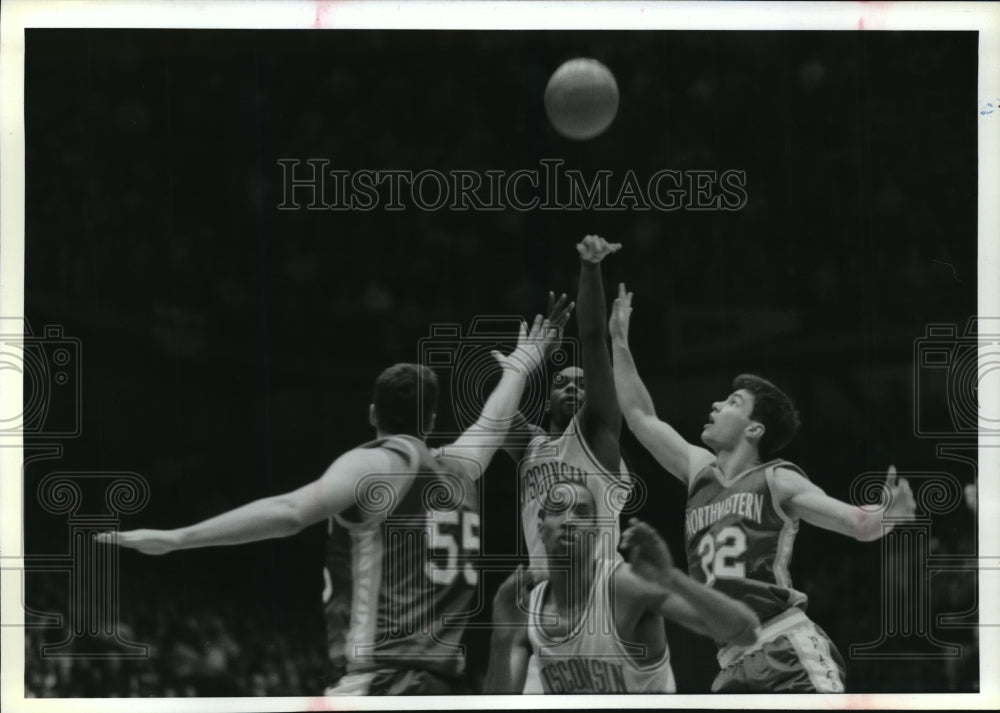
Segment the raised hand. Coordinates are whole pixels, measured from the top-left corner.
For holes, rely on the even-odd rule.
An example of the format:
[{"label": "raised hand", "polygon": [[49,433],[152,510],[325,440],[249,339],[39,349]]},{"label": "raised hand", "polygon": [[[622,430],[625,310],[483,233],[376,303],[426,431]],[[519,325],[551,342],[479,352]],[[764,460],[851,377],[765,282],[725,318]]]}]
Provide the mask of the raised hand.
[{"label": "raised hand", "polygon": [[98,534],[95,539],[97,543],[116,545],[135,549],[145,554],[158,555],[169,553],[179,548],[172,530],[139,529],[131,531],[118,532],[112,531]]},{"label": "raised hand", "polygon": [[627,292],[624,283],[620,283],[617,297],[613,302],[611,313],[609,320],[609,333],[612,340],[627,343],[628,339],[629,323],[632,310],[632,303],[633,293]]},{"label": "raised hand", "polygon": [[517,345],[510,355],[505,356],[495,349],[491,353],[502,368],[518,369],[525,368],[529,371],[540,368],[551,351],[561,342],[563,330],[575,305],[575,302],[568,302],[566,294],[562,294],[557,301],[553,293],[549,292],[549,316],[543,319],[541,315],[536,315],[530,329],[522,322]]},{"label": "raised hand", "polygon": [[916,506],[914,496],[907,480],[898,478],[895,466],[889,465],[884,487],[884,496],[888,504],[883,517],[897,519],[911,519],[915,516]]},{"label": "raised hand", "polygon": [[565,292],[556,300],[553,292],[549,291],[548,300],[548,315],[542,324],[541,344],[545,358],[561,343],[564,329],[575,306],[575,302],[569,301]]},{"label": "raised hand", "polygon": [[646,523],[632,517],[629,522],[629,527],[622,533],[619,548],[635,573],[646,580],[662,586],[669,586],[674,577],[674,562],[668,547],[656,530]]},{"label": "raised hand", "polygon": [[595,235],[587,235],[583,239],[576,247],[582,261],[598,264],[608,255],[621,249],[621,243],[609,243],[605,239]]}]

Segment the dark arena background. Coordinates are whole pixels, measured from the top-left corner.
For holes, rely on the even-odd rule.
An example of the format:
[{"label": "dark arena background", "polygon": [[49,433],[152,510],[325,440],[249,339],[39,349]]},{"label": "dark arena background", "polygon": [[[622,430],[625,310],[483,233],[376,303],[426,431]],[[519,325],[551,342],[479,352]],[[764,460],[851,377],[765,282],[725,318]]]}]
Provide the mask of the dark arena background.
[{"label": "dark arena background", "polygon": [[[740,372],[757,372],[785,387],[798,403],[804,427],[786,455],[831,495],[849,501],[852,482],[864,473],[947,473],[964,486],[976,482],[976,452],[950,402],[950,370],[975,337],[964,337],[977,297],[977,37],[975,32],[332,31],[30,30],[26,32],[25,86],[26,161],[25,314],[36,338],[80,340],[71,371],[80,393],[50,385],[44,418],[64,418],[71,436],[25,442],[25,550],[30,555],[67,553],[70,524],[40,504],[37,487],[51,473],[135,472],[149,483],[146,507],[121,519],[122,529],[178,527],[314,480],[340,453],[373,436],[366,417],[374,377],[394,361],[416,361],[433,324],[461,324],[483,315],[532,315],[543,310],[548,289],[576,294],[576,243],[590,232],[625,245],[603,265],[608,301],[622,279],[635,294],[631,344],[661,416],[694,442],[710,408]],[[80,645],[70,631],[71,582],[65,573],[37,571],[25,575],[29,621],[54,624],[26,629],[27,694],[40,697],[319,695],[328,676],[322,613],[324,527],[319,524],[289,539],[152,557],[121,551],[118,604],[121,639],[150,645],[148,658],[42,656],[43,644]],[[883,548],[802,525],[790,569],[794,584],[809,595],[809,613],[844,653],[851,692],[977,691],[975,575],[969,571],[931,571],[905,626],[865,658],[850,651],[883,638]],[[328,159],[330,171],[542,171],[541,159],[558,159],[589,181],[605,170],[614,196],[630,169],[642,183],[660,169],[745,172],[745,204],[731,210],[600,208],[427,210],[404,198],[403,210],[311,210],[308,189],[289,195],[283,159],[299,160],[296,178],[308,177],[307,159]],[[578,56],[597,57],[615,73],[622,101],[614,124],[594,141],[572,142],[554,133],[541,102],[548,77],[564,60]],[[635,513],[660,530],[683,565],[684,488],[654,462],[623,426],[623,453],[646,492]],[[500,452],[482,481],[484,555],[518,553],[515,466]],[[706,692],[717,669],[713,643],[667,625],[679,692]],[[929,551],[934,556],[975,553],[975,500],[933,514]],[[482,606],[467,634],[469,686],[477,690],[489,655],[489,602],[504,573],[482,577]],[[929,325],[954,325],[939,360],[922,365]],[[442,431],[455,429],[452,374],[443,370]],[[114,654],[122,644],[87,640],[87,650]]]}]

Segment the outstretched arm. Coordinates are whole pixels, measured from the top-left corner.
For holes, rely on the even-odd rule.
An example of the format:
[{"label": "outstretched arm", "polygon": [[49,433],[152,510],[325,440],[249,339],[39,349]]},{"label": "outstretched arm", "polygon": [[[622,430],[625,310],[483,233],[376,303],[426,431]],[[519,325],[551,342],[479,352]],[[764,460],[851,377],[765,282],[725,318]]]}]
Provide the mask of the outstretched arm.
[{"label": "outstretched arm", "polygon": [[627,568],[620,584],[645,608],[677,622],[698,633],[723,641],[740,645],[750,645],[756,641],[759,619],[748,606],[724,594],[697,582],[673,566],[673,561],[666,544],[655,530],[647,524],[632,519],[629,527],[622,535],[621,548],[626,554]]},{"label": "outstretched arm", "polygon": [[661,614],[695,632],[719,641],[745,646],[756,642],[760,620],[747,605],[712,588],[698,582],[679,570],[675,569],[669,583],[670,593],[661,601],[659,610]]},{"label": "outstretched arm", "polygon": [[884,512],[877,510],[868,510],[848,504],[829,496],[819,487],[800,474],[786,468],[777,468],[771,485],[776,503],[792,518],[800,518],[810,524],[864,541],[876,540],[893,528],[897,521],[913,518],[915,511],[915,500],[906,478],[897,480],[896,468],[890,465],[883,489],[883,500],[886,504]]},{"label": "outstretched arm", "polygon": [[641,443],[666,470],[685,483],[689,482],[694,472],[711,458],[711,453],[686,441],[677,431],[657,417],[651,396],[639,376],[628,342],[629,321],[632,310],[632,293],[627,291],[622,283],[613,304],[609,327],[614,358],[614,384],[621,411],[630,429]]},{"label": "outstretched arm", "polygon": [[261,499],[190,526],[169,530],[144,529],[131,531],[101,533],[98,537],[99,542],[130,547],[146,554],[163,554],[182,549],[241,544],[260,540],[290,536],[312,524],[348,509],[356,503],[358,486],[362,478],[370,474],[388,474],[391,487],[404,489],[412,478],[402,457],[386,449],[357,449],[348,452],[336,460],[321,478],[294,491]]},{"label": "outstretched arm", "polygon": [[580,277],[577,302],[579,334],[585,385],[585,398],[580,417],[584,437],[604,467],[611,471],[616,471],[620,463],[619,443],[621,415],[615,393],[615,387],[607,341],[605,299],[600,264],[604,257],[621,249],[621,243],[610,243],[598,236],[588,235],[576,246],[580,257]]},{"label": "outstretched arm", "polygon": [[518,408],[529,375],[541,367],[552,345],[560,341],[563,328],[568,320],[574,305],[563,296],[551,307],[549,317],[536,316],[529,332],[523,323],[516,348],[507,357],[494,350],[493,355],[502,369],[501,379],[488,398],[478,419],[453,443],[441,449],[442,454],[471,460],[470,476],[477,477],[485,471],[497,449],[507,444],[509,431],[515,423],[524,423]]}]

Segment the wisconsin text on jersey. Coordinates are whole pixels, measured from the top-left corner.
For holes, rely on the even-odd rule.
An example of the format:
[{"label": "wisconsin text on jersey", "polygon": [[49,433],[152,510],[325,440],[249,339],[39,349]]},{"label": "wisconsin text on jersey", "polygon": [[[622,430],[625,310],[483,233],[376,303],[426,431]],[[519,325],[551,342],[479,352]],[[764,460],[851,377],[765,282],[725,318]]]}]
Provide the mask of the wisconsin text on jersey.
[{"label": "wisconsin text on jersey", "polygon": [[762,519],[764,500],[764,494],[743,492],[732,495],[721,501],[690,509],[686,512],[686,526],[687,534],[691,536],[728,515],[733,514],[760,523]]},{"label": "wisconsin text on jersey", "polygon": [[547,692],[557,693],[629,693],[622,665],[597,658],[573,658],[549,663],[541,669],[540,673],[546,685]]},{"label": "wisconsin text on jersey", "polygon": [[523,498],[532,500],[541,496],[548,492],[553,485],[559,482],[571,482],[586,485],[588,476],[600,475],[595,473],[588,474],[585,470],[571,464],[560,461],[551,460],[531,466],[524,471],[521,482]]}]

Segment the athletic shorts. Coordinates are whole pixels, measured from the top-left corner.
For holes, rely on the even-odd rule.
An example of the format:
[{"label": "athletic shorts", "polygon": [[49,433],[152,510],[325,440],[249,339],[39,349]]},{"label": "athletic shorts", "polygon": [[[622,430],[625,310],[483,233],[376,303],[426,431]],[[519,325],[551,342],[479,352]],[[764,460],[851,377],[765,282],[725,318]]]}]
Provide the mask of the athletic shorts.
[{"label": "athletic shorts", "polygon": [[325,695],[384,696],[442,695],[453,695],[462,692],[457,680],[428,671],[413,669],[385,669],[376,671],[348,673],[335,686],[326,689]]},{"label": "athletic shorts", "polygon": [[808,692],[841,693],[845,691],[845,667],[840,654],[825,632],[796,608],[765,623],[762,627],[759,641],[751,647],[728,647],[720,652],[720,662],[722,669],[712,684],[712,693],[804,693]]}]

